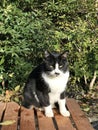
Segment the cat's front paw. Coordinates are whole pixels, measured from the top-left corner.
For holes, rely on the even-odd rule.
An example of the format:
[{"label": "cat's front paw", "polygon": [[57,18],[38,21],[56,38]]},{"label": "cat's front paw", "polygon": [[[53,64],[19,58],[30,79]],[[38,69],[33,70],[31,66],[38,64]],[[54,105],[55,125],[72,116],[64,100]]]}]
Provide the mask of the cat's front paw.
[{"label": "cat's front paw", "polygon": [[48,117],[54,117],[53,111],[49,111],[51,112],[45,112],[45,116]]},{"label": "cat's front paw", "polygon": [[45,107],[45,116],[48,117],[53,117],[54,115],[50,104],[49,106]]},{"label": "cat's front paw", "polygon": [[60,112],[61,114],[62,115],[66,117],[69,117],[70,116],[70,112],[66,110]]}]

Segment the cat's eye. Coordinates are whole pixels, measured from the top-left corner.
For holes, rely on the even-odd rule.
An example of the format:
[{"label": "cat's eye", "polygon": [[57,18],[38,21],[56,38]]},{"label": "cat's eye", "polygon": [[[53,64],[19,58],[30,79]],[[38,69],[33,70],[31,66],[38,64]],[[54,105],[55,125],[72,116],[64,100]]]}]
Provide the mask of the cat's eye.
[{"label": "cat's eye", "polygon": [[49,66],[52,70],[53,66],[52,65]]},{"label": "cat's eye", "polygon": [[58,66],[61,68],[64,66],[62,65]]}]

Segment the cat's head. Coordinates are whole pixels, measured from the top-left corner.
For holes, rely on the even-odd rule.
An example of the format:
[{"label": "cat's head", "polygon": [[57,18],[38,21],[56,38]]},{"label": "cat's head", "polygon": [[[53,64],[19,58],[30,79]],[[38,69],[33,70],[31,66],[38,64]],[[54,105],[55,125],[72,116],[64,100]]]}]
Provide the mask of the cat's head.
[{"label": "cat's head", "polygon": [[45,65],[44,69],[45,67],[45,71],[48,75],[53,76],[58,76],[64,73],[68,70],[68,65],[67,56],[66,52],[61,53],[57,52],[51,52],[45,51],[44,61]]}]

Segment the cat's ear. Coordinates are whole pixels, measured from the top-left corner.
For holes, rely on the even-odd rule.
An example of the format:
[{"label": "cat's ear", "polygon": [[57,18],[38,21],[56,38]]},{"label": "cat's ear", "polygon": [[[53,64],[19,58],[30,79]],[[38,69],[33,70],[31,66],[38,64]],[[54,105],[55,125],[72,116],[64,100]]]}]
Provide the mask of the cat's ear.
[{"label": "cat's ear", "polygon": [[67,55],[68,53],[64,51],[61,55],[62,58],[67,58]]},{"label": "cat's ear", "polygon": [[50,52],[49,51],[45,51],[44,53],[44,57],[47,58],[50,54]]}]

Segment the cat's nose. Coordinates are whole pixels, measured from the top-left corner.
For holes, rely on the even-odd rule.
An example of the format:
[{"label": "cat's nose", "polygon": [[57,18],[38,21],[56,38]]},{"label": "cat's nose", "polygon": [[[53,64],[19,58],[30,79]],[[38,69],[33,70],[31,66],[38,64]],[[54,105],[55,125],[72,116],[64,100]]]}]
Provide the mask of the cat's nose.
[{"label": "cat's nose", "polygon": [[55,75],[59,76],[58,75],[61,73],[56,72],[55,71]]}]

